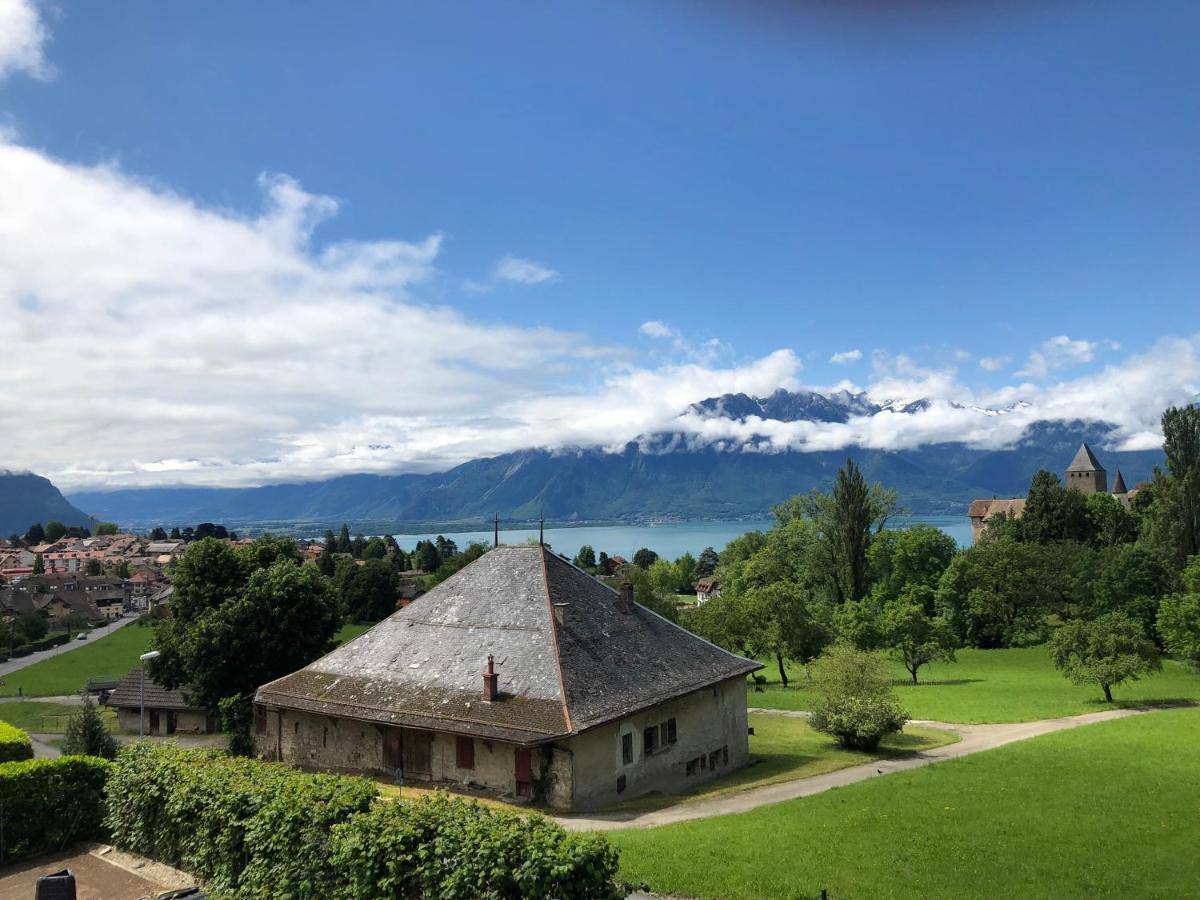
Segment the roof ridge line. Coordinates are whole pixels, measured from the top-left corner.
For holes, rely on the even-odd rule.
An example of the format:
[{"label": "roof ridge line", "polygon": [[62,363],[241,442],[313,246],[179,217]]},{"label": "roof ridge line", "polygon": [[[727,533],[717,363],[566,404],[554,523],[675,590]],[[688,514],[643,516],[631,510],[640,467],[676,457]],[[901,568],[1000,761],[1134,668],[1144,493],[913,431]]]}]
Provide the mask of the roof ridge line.
[{"label": "roof ridge line", "polygon": [[539,545],[540,552],[539,556],[543,579],[550,632],[554,651],[555,669],[559,685],[562,708],[568,733],[574,733],[575,729],[571,718],[561,660],[561,653],[557,636],[557,623],[554,615],[553,600],[550,593],[545,545]]}]

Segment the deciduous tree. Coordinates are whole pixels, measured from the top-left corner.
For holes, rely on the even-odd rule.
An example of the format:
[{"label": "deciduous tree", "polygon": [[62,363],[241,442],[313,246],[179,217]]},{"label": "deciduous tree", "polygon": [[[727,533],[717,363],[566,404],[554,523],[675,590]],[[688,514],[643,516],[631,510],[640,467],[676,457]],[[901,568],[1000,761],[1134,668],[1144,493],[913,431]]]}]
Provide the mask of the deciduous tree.
[{"label": "deciduous tree", "polygon": [[1053,637],[1051,646],[1053,663],[1074,683],[1082,685],[1099,685],[1107,702],[1113,701],[1111,689],[1129,680],[1136,680],[1139,675],[1161,668],[1154,645],[1146,636],[1140,624],[1122,612],[1111,612],[1089,621],[1075,620],[1062,625]]}]

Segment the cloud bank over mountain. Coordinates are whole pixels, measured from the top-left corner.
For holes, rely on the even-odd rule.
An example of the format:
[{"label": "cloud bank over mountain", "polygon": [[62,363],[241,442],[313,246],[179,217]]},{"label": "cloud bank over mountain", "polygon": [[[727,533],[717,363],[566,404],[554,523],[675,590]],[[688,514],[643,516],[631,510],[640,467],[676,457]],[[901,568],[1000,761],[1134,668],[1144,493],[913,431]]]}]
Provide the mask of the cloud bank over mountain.
[{"label": "cloud bank over mountain", "polygon": [[[1007,445],[1036,420],[1101,420],[1116,425],[1120,449],[1146,449],[1158,443],[1157,416],[1168,403],[1187,401],[1200,391],[1200,333],[1163,337],[1153,346],[1118,360],[1100,338],[1033,337],[1013,354],[1026,359],[1020,374],[1002,387],[970,385],[979,365],[926,367],[907,355],[837,351],[851,379],[818,389],[864,391],[877,402],[929,400],[919,411],[851,416],[846,422],[784,421],[703,417],[688,407],[704,398],[739,392],[755,397],[802,388],[803,356],[802,336],[778,335],[779,350],[747,359],[707,334],[693,341],[672,323],[654,320],[623,334],[592,335],[475,320],[450,306],[430,304],[431,286],[462,280],[448,269],[442,235],[321,242],[320,225],[338,214],[339,202],[278,173],[261,175],[262,209],[254,213],[206,206],[112,164],[78,166],[0,136],[0,312],[9,336],[0,368],[9,401],[0,408],[4,466],[49,474],[60,485],[246,484],[319,478],[353,472],[435,471],[470,459],[525,448],[618,447],[648,434],[675,433],[689,446],[728,445],[752,452],[831,450],[851,445],[896,450],[948,440],[985,448]],[[570,276],[513,255],[496,276],[550,298]]]}]

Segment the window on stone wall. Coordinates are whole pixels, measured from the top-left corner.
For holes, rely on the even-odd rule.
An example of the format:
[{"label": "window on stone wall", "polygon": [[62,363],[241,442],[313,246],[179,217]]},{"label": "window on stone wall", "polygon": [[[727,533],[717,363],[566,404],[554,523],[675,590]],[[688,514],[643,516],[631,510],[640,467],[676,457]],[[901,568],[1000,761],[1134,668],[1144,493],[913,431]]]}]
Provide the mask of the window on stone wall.
[{"label": "window on stone wall", "polygon": [[266,709],[260,706],[255,706],[255,728],[256,734],[263,735],[267,734],[267,714]]},{"label": "window on stone wall", "polygon": [[677,726],[675,718],[671,718],[666,722],[667,738],[667,742],[673,744],[677,742]]},{"label": "window on stone wall", "polygon": [[457,736],[456,741],[456,764],[459,769],[474,770],[474,754],[475,746],[473,738],[464,736]]},{"label": "window on stone wall", "polygon": [[643,730],[643,750],[645,756],[650,756],[658,749],[659,743],[659,728],[656,726],[652,726]]},{"label": "window on stone wall", "polygon": [[634,760],[633,733],[626,733],[622,735],[621,743],[622,761],[622,765],[631,765]]}]

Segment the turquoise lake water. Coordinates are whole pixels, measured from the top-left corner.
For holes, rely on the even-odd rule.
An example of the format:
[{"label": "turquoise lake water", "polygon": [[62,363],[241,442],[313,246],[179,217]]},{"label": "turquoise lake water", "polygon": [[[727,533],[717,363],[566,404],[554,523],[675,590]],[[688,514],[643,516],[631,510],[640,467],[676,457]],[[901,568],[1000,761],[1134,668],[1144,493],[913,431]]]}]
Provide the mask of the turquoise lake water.
[{"label": "turquoise lake water", "polygon": [[[666,558],[674,559],[687,552],[697,555],[710,545],[719,551],[731,540],[749,531],[770,529],[772,519],[754,520],[684,522],[651,525],[634,525],[546,527],[545,540],[553,549],[570,557],[574,556],[582,545],[591,545],[595,551],[631,558],[636,550],[646,547]],[[907,527],[920,523],[933,525],[953,537],[960,546],[969,546],[971,542],[970,520],[965,516],[911,516],[895,518],[888,527]],[[493,530],[441,533],[453,539],[461,549],[473,541],[492,543]],[[539,531],[536,527],[500,531],[501,543],[516,544],[536,539]],[[419,540],[432,540],[437,534],[398,534],[394,536],[402,549],[411,550]]]}]

